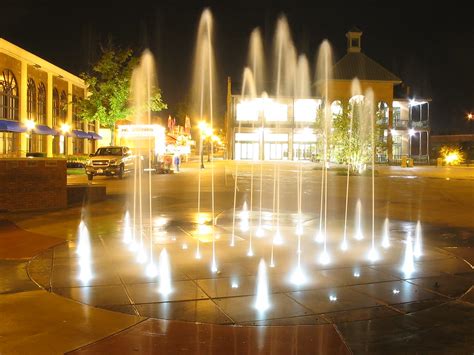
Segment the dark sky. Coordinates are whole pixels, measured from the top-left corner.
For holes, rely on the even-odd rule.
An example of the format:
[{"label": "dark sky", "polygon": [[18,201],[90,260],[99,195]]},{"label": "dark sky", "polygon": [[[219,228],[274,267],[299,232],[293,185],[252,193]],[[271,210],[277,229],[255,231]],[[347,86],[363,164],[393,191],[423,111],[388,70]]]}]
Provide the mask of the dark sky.
[{"label": "dark sky", "polygon": [[[171,113],[175,112],[179,103],[186,100],[190,90],[194,45],[200,14],[205,7],[211,7],[215,23],[215,43],[221,99],[225,98],[226,77],[230,75],[235,83],[239,83],[246,60],[249,36],[253,28],[260,27],[264,35],[266,49],[270,51],[276,20],[280,14],[286,14],[297,49],[307,55],[313,69],[317,49],[323,39],[329,39],[338,60],[346,53],[345,32],[355,25],[363,31],[362,48],[366,54],[399,76],[409,86],[414,96],[432,98],[431,113],[433,133],[468,132],[474,133],[474,121],[467,122],[466,113],[474,110],[474,22],[470,10],[460,2],[444,3],[440,7],[432,1],[395,1],[388,5],[381,5],[382,1],[305,1],[274,1],[270,2],[248,1],[129,1],[126,6],[117,1],[86,1],[69,2],[3,0],[1,6],[0,36],[75,74],[85,71],[97,57],[99,44],[111,36],[117,44],[131,47],[138,52],[149,46],[157,61],[160,86]],[[221,101],[220,110],[226,104]]]}]

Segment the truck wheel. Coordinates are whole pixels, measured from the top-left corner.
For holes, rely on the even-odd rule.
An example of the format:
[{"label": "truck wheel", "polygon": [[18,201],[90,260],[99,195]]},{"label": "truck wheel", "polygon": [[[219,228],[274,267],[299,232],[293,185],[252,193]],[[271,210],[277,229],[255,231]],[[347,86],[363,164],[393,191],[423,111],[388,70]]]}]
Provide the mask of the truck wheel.
[{"label": "truck wheel", "polygon": [[92,181],[93,179],[93,175],[91,174],[87,174],[87,177],[89,181]]},{"label": "truck wheel", "polygon": [[119,179],[123,179],[124,171],[124,166],[122,165],[121,164],[118,175]]}]

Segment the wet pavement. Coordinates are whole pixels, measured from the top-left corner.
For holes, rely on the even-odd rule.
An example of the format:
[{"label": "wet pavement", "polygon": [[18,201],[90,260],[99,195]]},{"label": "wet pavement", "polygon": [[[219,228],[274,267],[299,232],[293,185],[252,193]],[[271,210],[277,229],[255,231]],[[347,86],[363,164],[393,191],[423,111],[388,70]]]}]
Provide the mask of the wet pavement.
[{"label": "wet pavement", "polygon": [[[56,212],[10,216],[21,228],[4,221],[0,226],[0,269],[5,276],[0,282],[0,305],[9,325],[18,328],[18,336],[36,332],[41,322],[54,328],[36,339],[45,345],[54,333],[61,338],[72,332],[67,341],[58,341],[58,346],[48,345],[33,353],[60,353],[75,350],[79,353],[104,353],[108,349],[123,353],[293,353],[444,352],[471,353],[474,349],[474,338],[470,326],[474,313],[473,230],[466,219],[459,225],[436,224],[439,206],[419,205],[420,189],[424,200],[429,199],[427,190],[441,187],[449,191],[443,179],[427,182],[423,178],[407,179],[404,196],[410,196],[402,205],[399,195],[387,195],[387,188],[393,189],[399,183],[384,177],[378,180],[380,196],[376,204],[376,228],[378,239],[387,210],[399,216],[401,210],[416,218],[400,219],[392,218],[390,222],[391,249],[378,248],[381,259],[370,263],[366,257],[370,244],[370,232],[366,227],[364,241],[354,241],[354,218],[349,221],[350,248],[346,253],[338,249],[342,229],[340,189],[331,186],[329,235],[330,265],[316,263],[323,246],[313,241],[318,222],[319,194],[316,172],[305,170],[303,208],[304,212],[301,261],[308,281],[301,285],[292,284],[290,278],[297,259],[295,232],[294,171],[290,164],[282,176],[282,210],[279,217],[285,244],[273,247],[275,268],[268,268],[271,308],[264,313],[254,310],[258,263],[262,257],[269,263],[274,228],[269,221],[263,238],[255,237],[255,228],[260,214],[254,210],[251,216],[253,257],[247,257],[251,235],[235,227],[236,247],[228,247],[232,236],[233,170],[222,163],[216,171],[216,207],[217,225],[214,235],[218,272],[211,271],[213,233],[196,223],[195,172],[191,167],[174,176],[154,176],[154,211],[153,258],[156,263],[163,248],[170,254],[173,292],[166,296],[159,293],[160,279],[145,276],[146,264],[140,264],[122,239],[126,230],[123,219],[127,203],[125,192],[130,181],[110,180],[115,189],[108,201]],[[424,252],[416,261],[414,272],[408,275],[401,271],[407,233],[414,235],[417,218],[422,220]],[[82,215],[90,232],[91,254],[85,261],[78,253],[77,230]],[[470,207],[472,194],[455,190],[442,204],[454,203],[462,211]],[[238,206],[250,198],[248,170],[243,169],[239,179]],[[17,343],[4,326],[0,331],[0,353],[12,353]],[[210,188],[203,187],[202,211],[209,218]],[[38,315],[21,316],[34,302],[45,303],[44,307],[38,307]],[[271,197],[263,193],[264,215],[271,218]],[[366,180],[354,181],[354,189],[360,194],[367,190]],[[272,172],[268,165],[264,186],[271,190]],[[92,278],[80,277],[85,263],[92,272]],[[33,339],[20,348],[26,353],[33,348]],[[41,315],[43,310],[58,315],[48,320]],[[198,260],[194,258],[198,239],[202,258]],[[460,190],[474,188],[473,182],[465,181]],[[335,177],[331,182],[336,185],[346,182]],[[69,307],[73,310],[69,319],[63,314]],[[173,177],[177,183],[174,187],[167,186]],[[369,226],[369,219],[365,215],[362,225]],[[258,190],[254,190],[254,201],[258,201]],[[31,326],[17,326],[27,320]],[[145,246],[151,241],[145,236]]]}]

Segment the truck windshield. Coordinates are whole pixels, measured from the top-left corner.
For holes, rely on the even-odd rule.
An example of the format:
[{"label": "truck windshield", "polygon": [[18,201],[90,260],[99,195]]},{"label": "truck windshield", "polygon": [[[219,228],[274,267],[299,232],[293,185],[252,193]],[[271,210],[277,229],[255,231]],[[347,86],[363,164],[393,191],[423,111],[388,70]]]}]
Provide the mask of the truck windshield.
[{"label": "truck windshield", "polygon": [[118,147],[102,147],[97,150],[95,154],[97,156],[121,156],[122,154],[122,149]]}]

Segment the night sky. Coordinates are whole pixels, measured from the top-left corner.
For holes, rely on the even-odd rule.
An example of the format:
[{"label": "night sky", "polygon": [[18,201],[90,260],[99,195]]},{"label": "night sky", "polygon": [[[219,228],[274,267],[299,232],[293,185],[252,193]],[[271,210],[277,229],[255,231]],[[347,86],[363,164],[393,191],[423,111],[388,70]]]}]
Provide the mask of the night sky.
[{"label": "night sky", "polygon": [[3,0],[1,6],[0,37],[5,39],[75,74],[86,71],[98,56],[100,43],[111,37],[117,45],[132,47],[138,54],[147,46],[154,53],[158,68],[159,84],[170,109],[164,115],[176,113],[178,105],[186,100],[189,94],[196,32],[201,12],[206,7],[211,7],[215,22],[215,43],[221,99],[218,110],[223,113],[227,75],[238,87],[246,60],[249,36],[253,28],[260,27],[263,32],[266,50],[270,52],[276,20],[281,13],[287,16],[298,52],[307,54],[314,71],[317,50],[322,40],[328,39],[333,47],[336,60],[346,53],[346,32],[355,25],[363,31],[362,50],[370,57],[389,69],[411,87],[412,96],[432,98],[431,113],[433,133],[474,133],[474,121],[468,122],[465,115],[474,109],[474,43],[473,16],[469,9],[452,2],[437,6],[433,2],[409,1],[394,1],[392,5],[380,6],[381,1],[350,2],[332,1],[320,2],[274,1],[270,2],[250,1],[157,1],[149,2],[131,1],[125,6],[116,1],[85,1],[69,2]]}]

